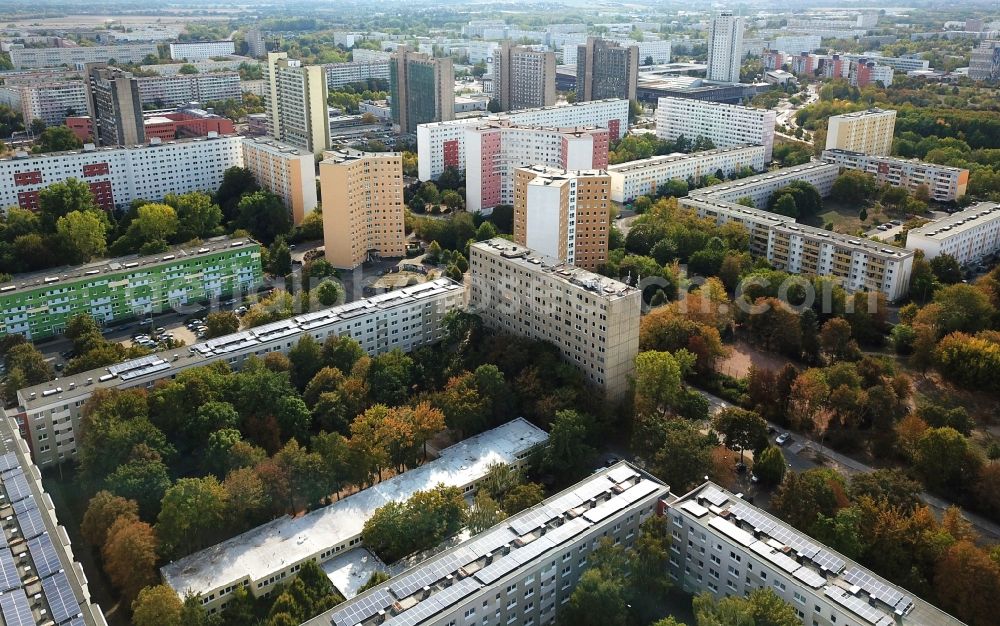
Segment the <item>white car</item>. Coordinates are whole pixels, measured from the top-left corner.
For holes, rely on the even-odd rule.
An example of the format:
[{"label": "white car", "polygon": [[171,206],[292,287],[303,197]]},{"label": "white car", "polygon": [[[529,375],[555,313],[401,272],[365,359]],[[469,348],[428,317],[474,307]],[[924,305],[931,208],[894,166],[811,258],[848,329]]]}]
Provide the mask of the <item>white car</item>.
[{"label": "white car", "polygon": [[780,434],[776,437],[775,442],[777,445],[781,446],[787,443],[790,439],[790,434],[786,432]]}]

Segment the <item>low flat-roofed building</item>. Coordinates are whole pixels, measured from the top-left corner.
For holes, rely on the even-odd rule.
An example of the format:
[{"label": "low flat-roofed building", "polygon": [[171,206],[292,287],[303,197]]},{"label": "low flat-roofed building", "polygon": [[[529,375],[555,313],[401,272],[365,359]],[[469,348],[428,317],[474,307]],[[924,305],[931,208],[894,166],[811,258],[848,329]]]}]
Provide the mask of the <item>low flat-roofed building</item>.
[{"label": "low flat-roofed building", "polygon": [[718,598],[730,596],[741,597],[757,589],[768,588],[793,607],[803,624],[829,626],[845,624],[867,626],[962,626],[962,622],[795,529],[780,520],[711,482],[707,482],[685,495],[667,500],[666,524],[671,533],[669,574],[685,592],[696,594],[707,592]]},{"label": "low flat-roofed building", "polygon": [[585,380],[602,391],[610,401],[621,401],[628,397],[639,344],[639,321],[641,309],[641,291],[629,285],[538,253],[531,249],[499,238],[470,245],[470,308],[481,315],[486,326],[498,331],[549,342],[557,347],[563,360],[582,371]]},{"label": "low flat-roofed building", "polygon": [[554,621],[558,608],[568,600],[587,565],[587,558],[605,537],[628,548],[632,546],[643,522],[658,513],[658,504],[670,491],[662,482],[623,461],[609,468],[605,468],[569,488],[479,534],[423,562],[306,622],[306,626],[397,626],[406,625],[443,626],[450,624],[542,624]]},{"label": "low flat-roofed building", "polygon": [[941,202],[954,202],[964,196],[968,187],[969,171],[965,169],[923,162],[915,159],[906,159],[886,156],[866,155],[862,153],[843,150],[829,149],[823,152],[821,157],[823,161],[840,165],[847,168],[863,171],[873,175],[877,183],[906,188],[912,191],[925,184],[932,199]]},{"label": "low flat-roofed building", "polygon": [[34,460],[40,467],[76,456],[82,406],[95,390],[105,388],[151,388],[157,381],[175,377],[180,371],[221,361],[238,370],[251,357],[263,357],[272,352],[287,353],[306,332],[321,343],[331,336],[348,336],[358,341],[362,348],[371,356],[398,349],[408,352],[419,346],[437,342],[443,337],[442,320],[447,313],[462,306],[464,297],[463,287],[446,277],[329,308],[303,314],[284,320],[207,340],[184,349],[165,350],[115,365],[61,377],[55,380],[19,390],[16,414],[22,435],[30,444]]},{"label": "low flat-roofed building", "polygon": [[51,497],[45,492],[38,467],[32,463],[27,445],[6,419],[0,419],[0,514],[4,521],[0,537],[0,568],[4,573],[0,596],[0,620],[6,625],[56,624],[70,626],[108,626],[100,607],[91,600],[87,579],[82,567],[75,559],[67,530],[58,521]]},{"label": "low flat-roofed building", "polygon": [[758,172],[765,168],[765,148],[761,144],[717,149],[687,154],[678,153],[622,163],[608,166],[607,170],[611,178],[611,200],[618,202],[631,202],[641,195],[654,195],[659,187],[673,179],[696,181],[704,176],[713,175],[720,170],[725,177],[746,167]]},{"label": "low flat-roofed building", "polygon": [[962,211],[931,222],[908,232],[906,246],[910,250],[922,250],[928,260],[944,253],[953,256],[962,264],[972,263],[1000,250],[1000,204],[989,202],[981,202]]},{"label": "low flat-roofed building", "polygon": [[806,164],[765,172],[754,176],[697,189],[690,192],[688,196],[719,201],[736,202],[743,198],[751,198],[755,207],[766,207],[774,192],[794,181],[803,181],[815,186],[821,197],[826,197],[831,191],[833,185],[840,173],[839,166],[818,162],[811,162]]},{"label": "low flat-roofed building", "polygon": [[211,547],[175,561],[161,568],[162,577],[182,598],[189,593],[201,594],[204,606],[211,614],[225,607],[235,589],[245,586],[251,595],[259,597],[269,593],[276,585],[291,579],[305,561],[312,560],[322,564],[349,549],[361,545],[363,525],[379,508],[391,502],[403,502],[419,491],[431,489],[438,485],[460,488],[466,494],[473,493],[492,465],[498,463],[521,466],[532,450],[547,440],[548,434],[521,417],[441,450],[439,458],[295,519],[285,516]]}]

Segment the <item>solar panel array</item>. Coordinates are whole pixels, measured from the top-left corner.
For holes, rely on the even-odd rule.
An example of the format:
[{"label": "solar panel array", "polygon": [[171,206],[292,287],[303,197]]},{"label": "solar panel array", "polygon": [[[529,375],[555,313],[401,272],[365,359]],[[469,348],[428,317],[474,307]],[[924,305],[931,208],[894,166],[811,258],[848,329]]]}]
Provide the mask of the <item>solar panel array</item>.
[{"label": "solar panel array", "polygon": [[41,578],[45,578],[63,569],[54,545],[49,535],[45,533],[27,541],[28,550],[35,567],[36,574]]},{"label": "solar panel array", "polygon": [[895,588],[877,579],[867,572],[853,568],[844,573],[844,579],[852,585],[856,585],[866,592],[869,596],[890,606],[895,611],[905,616],[914,606],[913,600]]},{"label": "solar panel array", "polygon": [[756,530],[790,547],[803,557],[810,560],[823,570],[836,574],[840,573],[846,566],[846,561],[819,545],[815,544],[799,533],[767,516],[761,512],[741,502],[736,502],[729,507],[730,513],[737,519],[749,525]]},{"label": "solar panel array", "polygon": [[443,611],[474,592],[480,587],[477,581],[471,578],[466,578],[439,592],[422,601],[408,610],[386,621],[384,626],[413,626]]},{"label": "solar panel array", "polygon": [[5,473],[15,469],[20,469],[20,465],[17,459],[15,452],[11,451],[0,456],[0,473]]},{"label": "solar panel array", "polygon": [[385,589],[378,589],[357,599],[342,609],[335,612],[330,619],[333,626],[354,626],[375,615],[380,611],[388,609],[395,602],[395,598]]},{"label": "solar panel array", "polygon": [[699,499],[705,499],[714,506],[723,506],[728,500],[728,496],[714,487],[708,486],[698,494]]},{"label": "solar panel array", "polygon": [[[370,619],[381,611],[389,614],[396,602],[412,596],[426,587],[435,591],[406,610],[385,620],[385,626],[414,626],[441,612],[487,585],[491,584],[550,550],[562,546],[594,524],[584,517],[572,518],[557,526],[549,528],[548,524],[569,510],[588,502],[595,497],[610,493],[613,486],[639,476],[632,469],[624,472],[618,471],[612,481],[606,474],[559,498],[521,514],[500,527],[493,529],[389,582],[384,586],[363,594],[330,614],[329,623],[333,626],[354,626]],[[606,506],[610,511],[620,511],[660,489],[660,485],[651,481],[641,481],[587,512]],[[462,568],[488,554],[493,554],[492,562],[459,580]],[[524,538],[528,543],[514,547],[505,555],[500,551],[519,537]],[[449,576],[455,577],[452,584],[440,589],[440,583]],[[544,533],[535,537],[534,532],[544,527]]]},{"label": "solar panel array", "polygon": [[36,537],[47,531],[40,511],[32,499],[28,501],[32,505],[25,507],[22,512],[16,514],[17,521],[24,539],[28,539]]},{"label": "solar panel array", "polygon": [[51,610],[51,618],[58,625],[64,624],[81,614],[81,610],[67,578],[65,572],[58,572],[51,577],[42,580],[42,585],[46,600]]},{"label": "solar panel array", "polygon": [[4,593],[22,586],[22,582],[14,560],[9,550],[4,549],[0,551],[0,593]]},{"label": "solar panel array", "polygon": [[840,589],[828,586],[825,590],[825,595],[841,606],[847,609],[873,626],[894,626],[895,622],[892,618],[863,600],[847,593]]},{"label": "solar panel array", "polygon": [[18,470],[14,470],[3,478],[3,485],[6,490],[8,501],[14,503],[29,497],[32,495],[29,484],[22,471]]},{"label": "solar panel array", "polygon": [[0,596],[0,609],[6,626],[37,626],[34,618],[25,593],[20,587],[6,592]]}]

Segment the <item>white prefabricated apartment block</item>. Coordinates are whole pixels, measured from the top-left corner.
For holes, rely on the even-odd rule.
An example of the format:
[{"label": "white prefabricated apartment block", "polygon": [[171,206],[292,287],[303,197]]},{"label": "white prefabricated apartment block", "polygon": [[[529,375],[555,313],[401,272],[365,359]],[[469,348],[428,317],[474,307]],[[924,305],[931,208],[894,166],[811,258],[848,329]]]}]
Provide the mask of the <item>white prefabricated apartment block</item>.
[{"label": "white prefabricated apartment block", "polygon": [[922,185],[926,185],[931,197],[938,202],[954,202],[964,196],[967,190],[969,175],[969,170],[924,162],[914,159],[906,159],[894,157],[871,155],[843,150],[830,149],[824,151],[821,157],[823,161],[840,165],[846,168],[863,171],[873,175],[877,183],[906,188],[912,192]]},{"label": "white prefabricated apartment block", "polygon": [[188,42],[173,43],[169,44],[169,50],[171,59],[178,60],[201,61],[210,59],[214,57],[221,57],[235,54],[235,42],[231,40],[226,40],[222,41]]},{"label": "white prefabricated apartment block", "polygon": [[654,195],[660,186],[673,179],[688,181],[697,180],[704,176],[715,175],[720,169],[725,177],[746,167],[758,172],[765,168],[765,149],[763,145],[752,145],[717,149],[687,154],[676,153],[607,166],[608,173],[611,177],[611,199],[617,202],[632,202],[640,195]]},{"label": "white prefabricated apartment block", "polygon": [[500,625],[537,626],[553,622],[560,606],[566,603],[587,565],[587,557],[605,538],[620,546],[632,547],[642,523],[657,514],[660,501],[670,491],[661,481],[622,461],[595,474],[539,504],[509,518],[490,529],[415,566],[308,621],[304,626],[355,626],[398,625],[443,626]]},{"label": "white prefabricated apartment block", "polygon": [[746,145],[763,145],[765,161],[770,163],[774,141],[775,111],[685,98],[661,97],[658,101],[656,112],[656,137],[674,141],[681,135],[692,142],[700,136],[711,140],[718,149]]},{"label": "white prefabricated apartment block", "polygon": [[[442,320],[447,313],[463,305],[464,293],[462,286],[449,279],[442,278],[349,303],[296,316],[285,320],[208,340],[183,349],[162,351],[113,366],[62,377],[58,380],[22,389],[18,393],[17,416],[32,447],[36,463],[43,465],[74,457],[82,406],[97,388],[150,388],[158,381],[175,377],[179,371],[220,361],[238,369],[251,357],[263,357],[272,352],[286,353],[307,333],[321,343],[331,336],[347,336],[357,340],[365,351],[372,356],[396,349],[408,352],[420,346],[437,342],[443,337]],[[56,446],[46,453],[39,453],[43,442],[39,434],[55,430],[61,433]]]},{"label": "white prefabricated apartment block", "polygon": [[557,128],[594,127],[607,129],[610,141],[620,139],[628,128],[629,104],[627,100],[608,99],[516,111],[483,118],[468,118],[428,124],[422,124],[417,127],[418,157],[418,178],[423,181],[437,179],[447,166],[463,169],[466,163],[465,144],[466,130],[491,122],[506,122],[512,125]]},{"label": "white prefabricated apartment block", "polygon": [[911,250],[922,250],[928,259],[944,254],[953,255],[960,264],[973,263],[1000,250],[1000,204],[989,202],[981,202],[961,211],[911,230],[907,234],[906,247]]},{"label": "white prefabricated apartment block", "polygon": [[960,621],[802,533],[709,481],[684,496],[668,500],[665,518],[671,535],[669,575],[684,591],[695,594],[707,592],[719,599],[729,596],[741,597],[759,589],[769,589],[792,606],[803,625],[824,626],[962,626]]},{"label": "white prefabricated apartment block", "polygon": [[621,401],[629,395],[639,343],[639,321],[641,309],[641,291],[623,283],[541,254],[503,239],[496,238],[470,246],[471,287],[469,301],[471,309],[481,315],[486,326],[502,332],[551,342],[559,349],[563,359],[581,371],[588,382],[603,391],[610,401]]},{"label": "white prefabricated apartment block", "polygon": [[94,148],[90,143],[81,150],[34,155],[18,151],[13,158],[0,159],[0,205],[37,210],[39,191],[54,183],[73,177],[88,183],[98,205],[107,210],[128,207],[132,200],[140,198],[152,201],[161,200],[166,194],[196,191],[215,192],[221,183],[226,168],[243,165],[242,136],[218,136],[210,132],[208,137],[163,142],[154,136],[148,145],[123,147]]},{"label": "white prefabricated apartment block", "polygon": [[494,121],[465,129],[466,208],[476,212],[502,204],[514,205],[514,173],[517,168],[532,165],[541,165],[581,170],[606,168],[608,159],[609,135],[606,129],[594,127],[556,128],[513,125],[506,121]]}]

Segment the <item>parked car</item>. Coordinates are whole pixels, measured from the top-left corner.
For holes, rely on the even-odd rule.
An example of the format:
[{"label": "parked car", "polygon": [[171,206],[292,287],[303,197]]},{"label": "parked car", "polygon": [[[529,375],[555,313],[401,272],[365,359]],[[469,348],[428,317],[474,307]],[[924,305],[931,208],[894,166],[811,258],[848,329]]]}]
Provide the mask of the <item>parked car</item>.
[{"label": "parked car", "polygon": [[790,439],[790,434],[786,432],[780,434],[776,437],[775,442],[777,445],[782,446],[786,444]]}]

